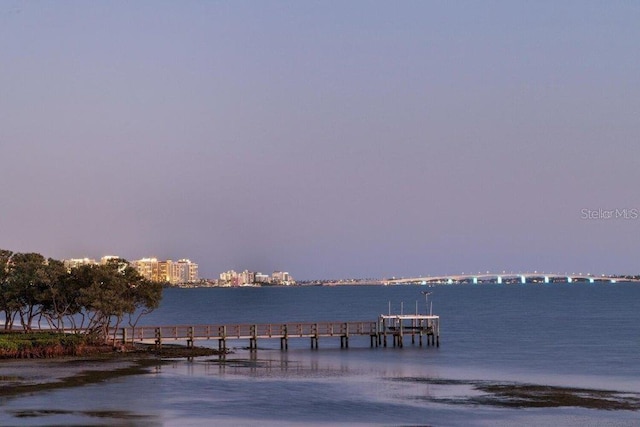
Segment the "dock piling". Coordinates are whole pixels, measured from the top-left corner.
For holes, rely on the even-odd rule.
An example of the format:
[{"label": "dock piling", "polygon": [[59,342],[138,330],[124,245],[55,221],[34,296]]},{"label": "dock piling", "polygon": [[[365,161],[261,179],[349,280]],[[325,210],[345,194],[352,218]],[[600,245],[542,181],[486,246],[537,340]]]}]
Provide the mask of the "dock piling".
[{"label": "dock piling", "polygon": [[188,331],[187,346],[187,348],[193,348],[194,346],[194,328],[195,327],[191,326]]},{"label": "dock piling", "polygon": [[[257,350],[257,339],[280,339],[280,347],[283,351],[288,350],[288,338],[309,338],[311,349],[319,349],[319,338],[331,337],[340,338],[340,348],[349,349],[351,336],[362,337],[369,336],[371,348],[384,346],[403,347],[405,335],[411,334],[411,343],[423,345],[424,335],[427,341],[425,345],[439,347],[439,317],[431,315],[381,315],[377,321],[365,322],[306,322],[270,324],[195,325],[197,326],[181,325],[151,326],[112,328],[109,333],[124,341],[153,343],[160,349],[166,340],[185,341],[188,348],[195,347],[195,340],[218,340],[218,349],[222,352],[227,351],[227,340],[246,340],[249,350]],[[393,340],[390,344],[387,339]]]},{"label": "dock piling", "polygon": [[156,328],[155,331],[155,343],[156,349],[160,349],[162,346],[162,337],[161,330],[160,328]]}]

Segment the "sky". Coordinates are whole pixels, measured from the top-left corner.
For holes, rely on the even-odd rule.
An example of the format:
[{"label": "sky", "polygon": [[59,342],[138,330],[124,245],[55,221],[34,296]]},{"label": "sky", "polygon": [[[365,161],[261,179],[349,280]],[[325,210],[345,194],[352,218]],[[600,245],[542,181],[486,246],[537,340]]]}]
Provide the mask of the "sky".
[{"label": "sky", "polygon": [[640,48],[640,3],[631,1],[407,1],[399,2],[365,1],[7,1],[0,2],[0,248],[21,252],[37,252],[56,259],[117,255],[131,260],[151,256],[166,259],[188,258],[198,263],[201,277],[214,278],[225,270],[288,271],[297,279],[412,276],[487,272],[577,272],[597,274],[640,274]]}]

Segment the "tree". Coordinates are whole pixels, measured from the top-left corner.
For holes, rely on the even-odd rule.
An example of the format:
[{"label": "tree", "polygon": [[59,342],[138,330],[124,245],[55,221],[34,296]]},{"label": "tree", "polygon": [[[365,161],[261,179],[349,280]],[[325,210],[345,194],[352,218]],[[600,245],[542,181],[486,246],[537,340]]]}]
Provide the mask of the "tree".
[{"label": "tree", "polygon": [[106,340],[110,327],[117,329],[122,322],[125,315],[129,315],[130,322],[134,319],[134,326],[141,316],[148,313],[159,306],[162,293],[162,287],[143,278],[125,259],[110,260],[106,265],[81,266],[76,273],[79,281],[79,301],[88,319],[86,331]]},{"label": "tree", "polygon": [[126,309],[126,301],[123,297],[125,290],[125,284],[119,271],[111,265],[92,265],[79,267],[76,272],[79,286],[79,303],[88,322],[85,328],[85,332],[104,338],[108,335],[108,330],[114,316],[121,316]]},{"label": "tree", "polygon": [[112,260],[102,265],[84,265],[68,271],[62,262],[34,253],[16,253],[6,250],[0,250],[0,310],[5,313],[5,329],[11,329],[15,320],[18,316],[24,329],[31,330],[35,319],[45,318],[51,328],[61,330],[70,327],[78,332],[95,335],[99,340],[107,340],[110,328],[117,329],[127,314],[129,324],[134,328],[142,316],[149,313],[158,307],[162,296],[162,284],[146,280],[124,259]]},{"label": "tree", "polygon": [[8,267],[7,289],[10,300],[9,309],[16,309],[23,327],[26,330],[31,330],[34,318],[39,315],[47,285],[47,262],[43,256],[37,253],[15,253],[10,259]]},{"label": "tree", "polygon": [[46,287],[41,302],[41,312],[47,321],[50,327],[56,330],[63,330],[67,327],[76,328],[76,320],[74,316],[81,312],[82,307],[79,304],[79,289],[71,279],[71,275],[61,261],[56,260],[49,258],[47,264],[46,273],[47,279],[45,282]]},{"label": "tree", "polygon": [[161,283],[144,279],[135,269],[130,269],[134,273],[129,278],[129,293],[128,297],[133,303],[133,310],[128,311],[128,323],[133,329],[135,335],[135,328],[142,316],[146,315],[158,308],[161,301],[163,287]]},{"label": "tree", "polygon": [[4,330],[12,328],[17,308],[12,296],[12,293],[9,288],[9,284],[8,280],[9,276],[9,264],[13,253],[12,251],[0,249],[0,311],[4,311],[5,317]]}]

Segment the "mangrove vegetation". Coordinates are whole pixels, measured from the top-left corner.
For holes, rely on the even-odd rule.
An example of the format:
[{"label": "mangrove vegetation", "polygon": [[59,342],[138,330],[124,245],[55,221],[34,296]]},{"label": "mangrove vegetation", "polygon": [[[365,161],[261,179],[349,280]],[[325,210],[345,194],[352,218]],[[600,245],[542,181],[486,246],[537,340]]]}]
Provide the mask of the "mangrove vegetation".
[{"label": "mangrove vegetation", "polygon": [[[45,257],[37,253],[17,253],[7,250],[0,250],[0,312],[5,332],[44,330],[56,333],[77,334],[96,342],[107,342],[110,332],[125,324],[134,328],[141,317],[158,308],[162,295],[162,285],[146,279],[124,259],[114,259],[99,265],[83,265],[68,270],[61,261]],[[15,344],[16,348],[27,344]],[[16,342],[14,337],[9,342]]]}]

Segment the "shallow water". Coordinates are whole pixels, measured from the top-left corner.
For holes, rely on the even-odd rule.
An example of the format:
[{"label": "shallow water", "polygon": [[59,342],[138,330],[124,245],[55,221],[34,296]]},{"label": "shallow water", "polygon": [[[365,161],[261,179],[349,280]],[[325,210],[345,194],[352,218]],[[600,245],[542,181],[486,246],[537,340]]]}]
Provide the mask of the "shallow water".
[{"label": "shallow water", "polygon": [[[311,351],[307,340],[292,340],[288,353],[279,351],[279,341],[259,341],[256,354],[240,349],[248,343],[230,342],[237,350],[222,363],[216,357],[179,360],[151,367],[145,375],[122,377],[87,386],[3,399],[0,411],[0,425],[323,425],[423,425],[448,426],[543,425],[602,425],[639,426],[640,413],[636,410],[603,410],[578,407],[552,407],[514,408],[472,400],[489,394],[473,385],[480,381],[502,384],[537,384],[630,392],[634,399],[640,391],[640,368],[637,333],[640,315],[634,306],[640,295],[640,286],[631,284],[513,285],[447,286],[431,288],[435,312],[442,316],[440,348],[412,346],[370,349],[368,338],[350,340],[350,349],[340,349],[339,339],[320,339],[320,349]],[[423,287],[411,286],[385,287],[303,288],[287,289],[168,289],[161,308],[144,321],[148,324],[186,324],[328,320],[373,320],[391,304],[393,311],[415,311],[415,300],[424,312]],[[204,341],[197,344],[218,344]]]}]

